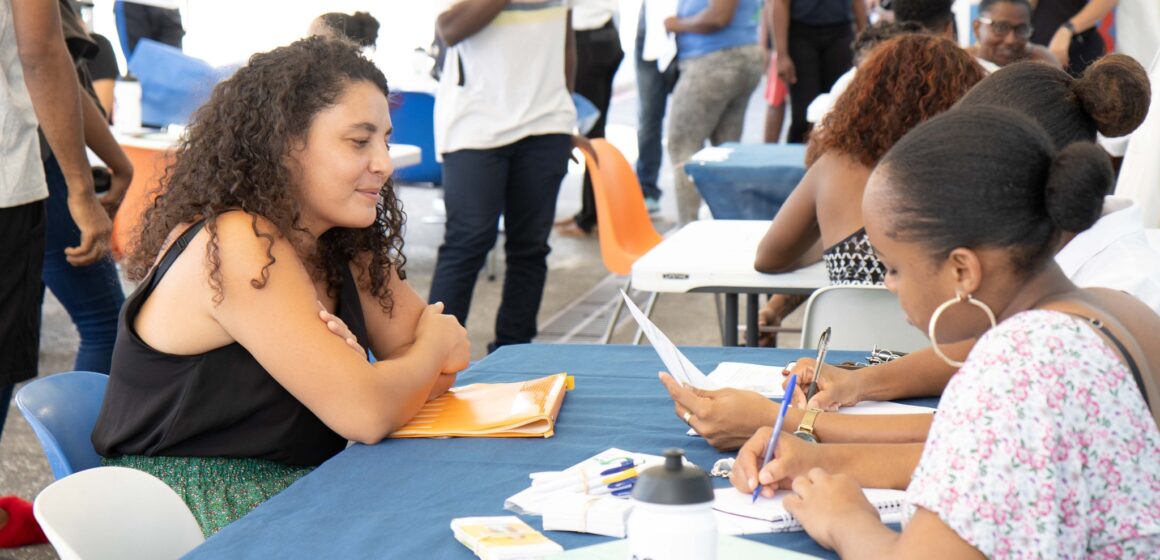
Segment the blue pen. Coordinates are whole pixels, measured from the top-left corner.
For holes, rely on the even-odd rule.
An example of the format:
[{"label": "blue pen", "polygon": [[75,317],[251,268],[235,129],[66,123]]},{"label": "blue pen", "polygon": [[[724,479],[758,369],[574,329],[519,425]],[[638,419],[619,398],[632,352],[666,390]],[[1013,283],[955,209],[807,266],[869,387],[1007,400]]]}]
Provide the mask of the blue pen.
[{"label": "blue pen", "polygon": [[[787,394],[782,399],[778,417],[776,421],[765,452],[761,468],[764,468],[770,461],[780,433],[781,433],[789,403],[791,399],[791,395]],[[752,497],[752,501],[754,504],[761,491],[761,484],[756,482],[757,478],[755,475],[755,486]],[[789,379],[786,387],[792,388],[796,387],[796,374],[792,374]]]}]

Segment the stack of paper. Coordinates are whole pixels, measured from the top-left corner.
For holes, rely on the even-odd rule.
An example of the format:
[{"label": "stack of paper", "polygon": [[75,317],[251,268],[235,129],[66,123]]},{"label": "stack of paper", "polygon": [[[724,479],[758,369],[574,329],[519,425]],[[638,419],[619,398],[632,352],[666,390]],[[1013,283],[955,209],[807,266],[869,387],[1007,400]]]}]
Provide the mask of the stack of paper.
[{"label": "stack of paper", "polygon": [[543,558],[562,552],[563,548],[540,533],[515,516],[499,516],[497,517],[473,517],[452,519],[451,525],[455,538],[466,546],[482,560],[505,560]]},{"label": "stack of paper", "polygon": [[622,538],[626,536],[627,520],[632,508],[631,500],[607,496],[593,496],[582,494],[564,494],[554,496],[543,504],[543,530],[554,530],[580,532]]},{"label": "stack of paper", "polygon": [[[601,470],[620,464],[627,459],[632,460],[635,465],[635,469],[639,472],[650,467],[664,464],[664,458],[660,456],[647,454],[635,453],[615,448],[611,448],[570,467],[561,472],[568,473],[578,473],[582,471]],[[564,492],[544,492],[535,490],[530,483],[529,487],[506,499],[504,505],[505,509],[523,515],[543,515],[550,503],[559,497],[578,493],[571,489]],[[623,499],[604,494],[601,499],[615,500],[619,501]]]}]

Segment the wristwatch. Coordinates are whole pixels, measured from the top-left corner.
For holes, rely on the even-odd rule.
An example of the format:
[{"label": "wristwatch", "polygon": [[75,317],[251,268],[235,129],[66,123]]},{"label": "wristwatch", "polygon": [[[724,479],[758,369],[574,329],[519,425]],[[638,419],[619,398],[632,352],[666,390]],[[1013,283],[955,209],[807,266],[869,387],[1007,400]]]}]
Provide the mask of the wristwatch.
[{"label": "wristwatch", "polygon": [[1077,31],[1073,23],[1069,20],[1062,23],[1061,27],[1068,30],[1070,34],[1074,37],[1078,35]]},{"label": "wristwatch", "polygon": [[815,408],[810,408],[805,413],[802,420],[797,429],[793,434],[797,437],[805,441],[812,443],[819,443],[819,440],[814,432],[814,424],[818,415],[823,410]]}]

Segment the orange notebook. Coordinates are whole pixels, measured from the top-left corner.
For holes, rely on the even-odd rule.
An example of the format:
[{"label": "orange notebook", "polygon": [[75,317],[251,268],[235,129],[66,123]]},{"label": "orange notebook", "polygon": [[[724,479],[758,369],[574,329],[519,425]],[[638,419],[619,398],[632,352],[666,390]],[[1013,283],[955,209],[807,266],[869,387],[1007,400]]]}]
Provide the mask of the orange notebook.
[{"label": "orange notebook", "polygon": [[446,393],[424,405],[410,422],[392,434],[392,438],[446,437],[551,437],[554,433],[554,423],[562,404],[565,392],[573,387],[573,378],[565,373],[558,373],[541,378],[522,382],[494,384],[476,384],[452,388]]}]

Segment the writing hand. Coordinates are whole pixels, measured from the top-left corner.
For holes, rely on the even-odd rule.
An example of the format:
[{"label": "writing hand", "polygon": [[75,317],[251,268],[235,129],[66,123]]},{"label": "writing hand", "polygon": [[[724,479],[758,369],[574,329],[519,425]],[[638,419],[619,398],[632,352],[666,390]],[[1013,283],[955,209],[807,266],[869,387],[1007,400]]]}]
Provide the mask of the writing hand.
[{"label": "writing hand", "polygon": [[818,381],[818,390],[813,399],[806,403],[805,392],[812,380],[815,373],[815,360],[811,358],[804,358],[798,360],[791,369],[783,371],[783,389],[790,373],[796,373],[798,377],[798,387],[793,390],[793,405],[802,409],[815,408],[828,411],[835,411],[842,406],[852,406],[860,402],[859,374],[827,364],[822,364],[822,373]]},{"label": "writing hand", "polygon": [[793,479],[820,465],[823,451],[821,446],[813,445],[784,433],[778,438],[773,458],[764,468],[760,468],[772,429],[767,426],[758,430],[739,451],[730,476],[731,482],[736,489],[750,495],[756,484],[763,486],[762,495],[772,497],[776,488],[789,488]]}]

